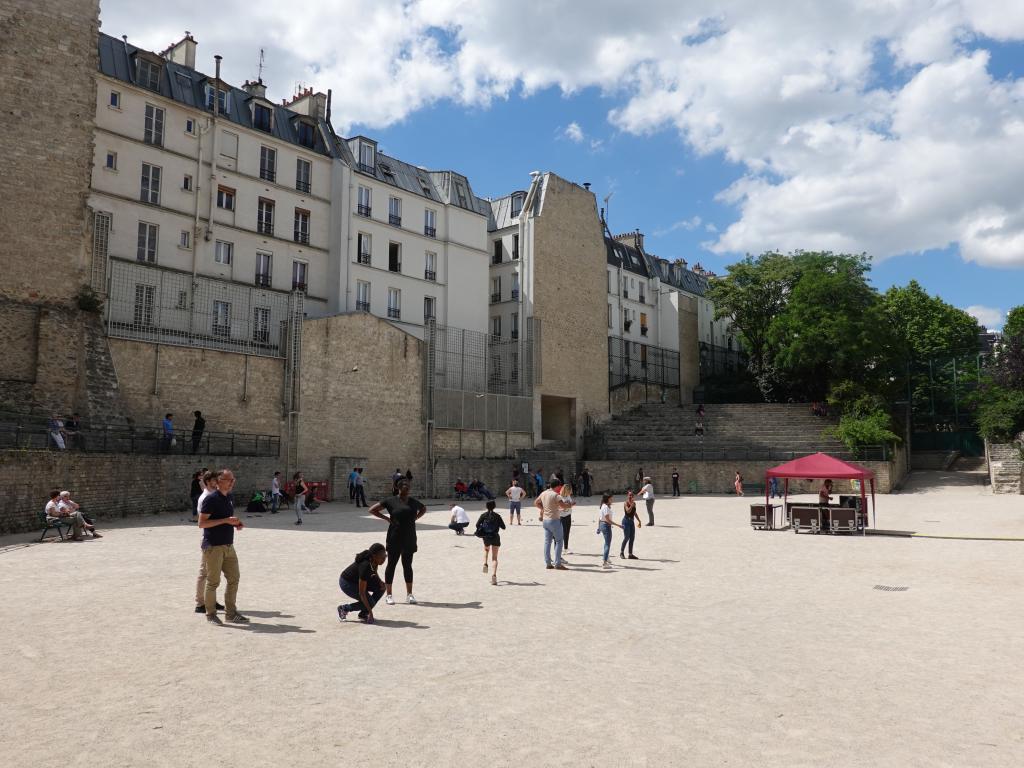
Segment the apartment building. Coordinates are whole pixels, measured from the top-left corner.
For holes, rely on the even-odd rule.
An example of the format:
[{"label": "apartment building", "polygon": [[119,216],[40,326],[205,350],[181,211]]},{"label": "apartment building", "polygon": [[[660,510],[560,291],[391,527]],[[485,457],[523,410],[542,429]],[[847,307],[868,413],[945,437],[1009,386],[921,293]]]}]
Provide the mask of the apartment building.
[{"label": "apartment building", "polygon": [[427,322],[481,332],[487,329],[487,298],[479,288],[487,282],[488,204],[474,194],[467,178],[453,171],[431,171],[381,153],[375,140],[364,136],[338,140],[338,156],[352,170],[347,190],[340,192],[343,234],[342,255],[337,276],[337,297],[332,307],[335,312],[364,311],[383,317],[421,339]]},{"label": "apartment building", "polygon": [[490,262],[488,290],[489,310],[489,332],[492,337],[511,340],[519,339],[527,314],[526,307],[527,293],[522,289],[523,263],[520,257],[520,237],[519,222],[527,192],[517,191],[490,202],[491,214],[489,225]]},{"label": "apartment building", "polygon": [[110,326],[149,330],[153,340],[171,340],[182,335],[231,345],[250,344],[258,352],[279,353],[279,335],[292,291],[303,292],[302,310],[311,316],[327,314],[332,286],[328,280],[332,186],[338,185],[334,136],[327,121],[328,97],[306,89],[285,105],[269,102],[261,80],[234,87],[219,79],[220,59],[213,61],[214,76],[196,69],[197,44],[190,34],[160,54],[147,51],[105,34],[98,35],[98,53],[95,154],[89,203],[94,212],[96,250],[106,257]]}]

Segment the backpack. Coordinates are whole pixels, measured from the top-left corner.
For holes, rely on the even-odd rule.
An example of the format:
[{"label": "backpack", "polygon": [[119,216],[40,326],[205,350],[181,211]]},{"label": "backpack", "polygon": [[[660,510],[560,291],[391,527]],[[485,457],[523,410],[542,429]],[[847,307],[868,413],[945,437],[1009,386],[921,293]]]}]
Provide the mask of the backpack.
[{"label": "backpack", "polygon": [[494,519],[494,513],[488,513],[483,516],[478,523],[477,529],[475,535],[482,537],[487,537],[495,535],[498,532],[499,528]]}]

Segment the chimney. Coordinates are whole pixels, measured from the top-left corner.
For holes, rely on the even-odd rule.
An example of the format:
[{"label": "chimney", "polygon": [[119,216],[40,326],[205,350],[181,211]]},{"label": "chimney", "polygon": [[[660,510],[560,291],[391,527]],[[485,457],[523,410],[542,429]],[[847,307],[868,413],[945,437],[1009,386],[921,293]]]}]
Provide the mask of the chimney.
[{"label": "chimney", "polygon": [[247,81],[243,84],[242,89],[247,92],[250,96],[263,99],[266,99],[266,87],[261,78],[255,81]]},{"label": "chimney", "polygon": [[591,182],[584,182],[582,186],[584,187],[586,191],[590,191],[591,186]]},{"label": "chimney", "polygon": [[644,251],[644,235],[637,228],[634,233],[634,244],[637,249],[642,252]]},{"label": "chimney", "polygon": [[319,92],[314,92],[312,88],[306,88],[299,91],[290,102],[285,102],[284,106],[297,113],[322,120],[326,118],[327,98],[326,94]]},{"label": "chimney", "polygon": [[165,59],[188,68],[195,69],[197,46],[196,40],[192,37],[189,31],[185,31],[184,37],[178,42],[165,49],[161,54]]}]

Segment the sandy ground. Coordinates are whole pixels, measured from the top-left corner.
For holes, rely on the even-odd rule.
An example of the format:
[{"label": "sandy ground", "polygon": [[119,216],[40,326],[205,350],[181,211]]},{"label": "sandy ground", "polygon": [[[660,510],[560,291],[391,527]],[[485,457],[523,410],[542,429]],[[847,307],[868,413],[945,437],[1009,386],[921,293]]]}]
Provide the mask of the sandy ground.
[{"label": "sandy ground", "polygon": [[[657,526],[638,531],[637,561],[619,561],[611,572],[600,571],[595,498],[575,511],[569,572],[546,571],[541,558],[542,531],[534,515],[504,534],[498,586],[489,585],[478,540],[449,532],[446,512],[435,506],[420,523],[415,588],[420,605],[379,606],[377,626],[337,622],[338,574],[358,550],[383,537],[383,525],[345,504],[325,505],[299,529],[287,513],[250,519],[236,540],[242,571],[239,607],[253,619],[251,627],[212,626],[193,612],[192,592],[199,559],[199,531],[171,514],[106,525],[102,541],[30,544],[27,536],[0,538],[0,649],[4,663],[0,700],[0,762],[5,766],[318,766],[322,765],[655,766],[1020,766],[1024,761],[1024,617],[1021,612],[1024,543],[885,537],[839,537],[751,531],[745,498],[686,497],[657,501]],[[937,474],[915,477],[904,493],[878,498],[881,527],[937,533],[1024,537],[1024,497],[993,497],[975,483]],[[879,591],[875,585],[908,587],[906,591]]]}]

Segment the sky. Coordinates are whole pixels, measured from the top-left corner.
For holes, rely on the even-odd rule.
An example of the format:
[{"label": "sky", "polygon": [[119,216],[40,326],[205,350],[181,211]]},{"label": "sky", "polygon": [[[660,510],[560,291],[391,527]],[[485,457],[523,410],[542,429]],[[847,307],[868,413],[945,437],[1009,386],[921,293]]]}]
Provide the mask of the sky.
[{"label": "sky", "polygon": [[464,172],[478,195],[496,197],[527,186],[531,170],[550,171],[576,182],[590,182],[613,232],[642,231],[646,251],[720,272],[747,253],[820,249],[871,255],[873,283],[881,290],[913,280],[997,330],[1009,309],[1024,302],[1024,2],[989,0],[651,0],[633,4],[614,0],[307,0],[299,6],[260,0],[147,4],[126,0],[101,0],[102,31],[158,51],[191,32],[198,42],[197,68],[212,73],[214,53],[223,55],[223,79],[235,85],[256,77],[261,48],[264,52],[263,79],[273,100],[289,98],[300,84],[332,93],[332,122],[339,134],[375,137],[384,152],[420,166]]}]

